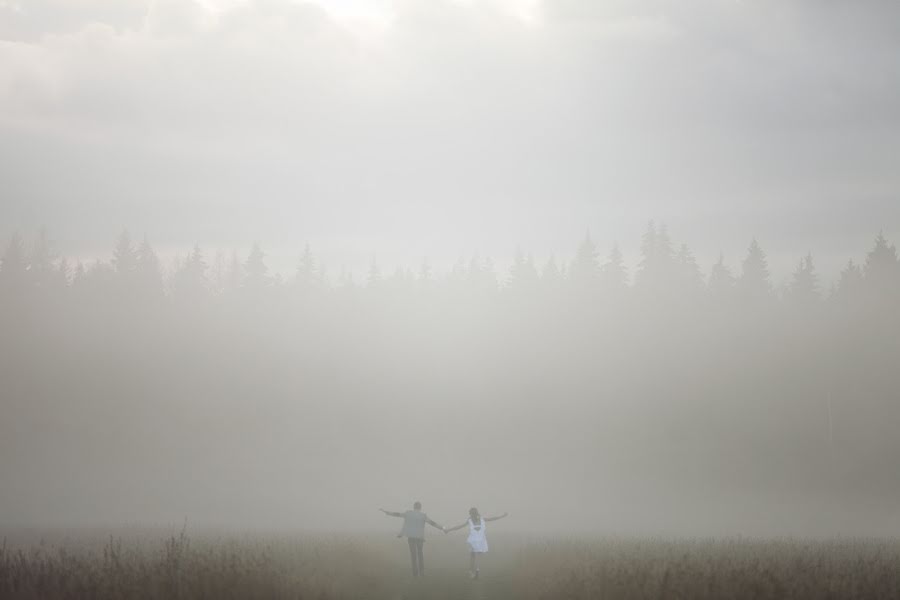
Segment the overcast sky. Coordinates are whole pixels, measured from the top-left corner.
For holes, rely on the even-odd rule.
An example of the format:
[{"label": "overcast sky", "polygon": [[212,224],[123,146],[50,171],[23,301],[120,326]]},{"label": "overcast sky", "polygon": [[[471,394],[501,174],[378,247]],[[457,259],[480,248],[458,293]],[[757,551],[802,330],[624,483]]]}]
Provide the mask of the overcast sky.
[{"label": "overcast sky", "polygon": [[0,238],[46,225],[63,255],[108,257],[113,239],[124,226],[137,236],[145,233],[165,252],[192,245],[245,251],[253,240],[265,244],[273,267],[288,271],[307,241],[335,273],[342,265],[361,271],[374,254],[388,271],[398,264],[415,266],[425,257],[439,267],[476,252],[507,261],[518,246],[544,260],[550,253],[567,259],[588,227],[604,251],[617,239],[633,261],[647,219],[665,220],[676,242],[688,241],[706,269],[721,249],[736,268],[752,235],[770,252],[777,284],[797,258],[811,249],[827,279],[849,258],[860,258],[880,228],[900,243],[900,3],[893,0],[323,0],[0,0]]}]

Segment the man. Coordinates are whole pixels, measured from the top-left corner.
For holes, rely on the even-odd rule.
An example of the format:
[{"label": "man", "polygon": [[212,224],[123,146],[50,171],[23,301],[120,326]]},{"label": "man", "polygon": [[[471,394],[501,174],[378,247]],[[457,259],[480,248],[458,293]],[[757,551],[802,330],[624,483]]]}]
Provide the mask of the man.
[{"label": "man", "polygon": [[410,551],[413,577],[424,576],[424,561],[423,550],[425,526],[426,523],[446,533],[443,527],[429,518],[421,510],[421,502],[416,501],[413,506],[413,510],[409,510],[403,513],[387,511],[383,508],[378,510],[389,516],[404,518],[403,528],[397,537],[407,537]]}]

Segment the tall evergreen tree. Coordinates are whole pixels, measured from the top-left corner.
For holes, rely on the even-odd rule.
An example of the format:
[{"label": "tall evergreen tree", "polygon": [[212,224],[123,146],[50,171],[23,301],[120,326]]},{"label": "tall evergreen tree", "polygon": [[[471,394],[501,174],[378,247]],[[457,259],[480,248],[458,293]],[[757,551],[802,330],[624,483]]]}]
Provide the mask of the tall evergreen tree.
[{"label": "tall evergreen tree", "polygon": [[788,296],[792,303],[803,306],[808,306],[817,302],[820,298],[820,292],[817,273],[816,274],[811,254],[808,253],[806,257],[802,258],[796,270],[794,271],[793,276],[788,288]]},{"label": "tall evergreen tree", "polygon": [[655,224],[651,219],[642,237],[641,248],[641,258],[635,283],[637,289],[641,290],[652,298],[657,298],[662,294],[668,294],[673,292],[673,281],[676,277],[676,268],[672,243],[665,225],[661,225],[657,228]]},{"label": "tall evergreen tree", "polygon": [[258,244],[254,243],[243,269],[245,274],[243,282],[243,288],[252,291],[259,291],[264,289],[271,284],[271,278],[268,273],[268,269],[264,261],[265,255]]},{"label": "tall evergreen tree", "polygon": [[563,279],[563,275],[557,264],[555,257],[551,255],[545,264],[541,272],[541,281],[542,287],[546,290],[558,290],[562,287]]},{"label": "tall evergreen tree", "polygon": [[223,293],[226,294],[230,294],[234,293],[240,288],[243,277],[243,267],[236,251],[232,251],[231,259],[230,259],[225,278]]},{"label": "tall evergreen tree", "polygon": [[0,291],[10,294],[25,292],[27,283],[27,275],[28,263],[25,255],[24,244],[20,234],[15,233],[8,244],[0,261]]},{"label": "tall evergreen tree", "polygon": [[742,272],[737,284],[737,290],[741,299],[746,302],[756,303],[764,301],[769,297],[772,289],[766,255],[756,239],[754,238],[749,246],[747,255],[742,264]]},{"label": "tall evergreen tree", "polygon": [[521,250],[517,248],[506,287],[514,293],[524,295],[530,295],[535,291],[539,282],[539,278],[532,255],[525,256]]},{"label": "tall evergreen tree", "polygon": [[117,239],[113,254],[112,265],[120,279],[131,283],[138,264],[138,251],[133,247],[131,238],[128,231],[124,230]]},{"label": "tall evergreen tree", "polygon": [[173,293],[178,299],[189,302],[194,302],[205,298],[209,291],[207,273],[208,266],[199,245],[195,245],[192,251],[176,272],[173,279]]},{"label": "tall evergreen tree", "polygon": [[382,275],[374,254],[370,263],[366,281],[366,287],[370,289],[378,288],[382,282]]},{"label": "tall evergreen tree", "polygon": [[900,262],[898,258],[896,246],[888,243],[883,233],[879,233],[875,241],[874,247],[868,252],[863,269],[863,274],[866,287],[869,291],[877,296],[892,298],[900,289]]},{"label": "tall evergreen tree", "polygon": [[700,269],[694,256],[687,244],[682,243],[675,257],[676,272],[679,291],[683,294],[689,296],[696,296],[701,290],[703,286],[703,280]]},{"label": "tall evergreen tree", "polygon": [[588,231],[578,247],[575,257],[571,263],[568,271],[570,284],[581,294],[586,293],[590,294],[596,292],[599,288],[601,270],[598,250]]},{"label": "tall evergreen tree", "polygon": [[858,301],[864,287],[864,277],[862,268],[851,259],[847,264],[840,274],[838,282],[834,290],[833,298],[844,305]]},{"label": "tall evergreen tree", "polygon": [[725,265],[723,254],[720,252],[718,260],[713,266],[711,270],[707,285],[708,292],[713,302],[720,305],[727,303],[733,296],[735,285],[735,279],[729,267]]},{"label": "tall evergreen tree", "polygon": [[147,237],[145,236],[135,252],[134,263],[135,279],[137,287],[142,298],[152,301],[157,301],[163,296],[164,290],[159,260]]},{"label": "tall evergreen tree", "polygon": [[601,282],[604,293],[615,295],[620,295],[627,289],[628,283],[628,272],[625,266],[623,256],[619,247],[618,243],[614,243],[609,254],[600,269]]},{"label": "tall evergreen tree", "polygon": [[295,282],[298,288],[302,290],[308,290],[318,286],[319,282],[319,276],[314,255],[312,253],[309,244],[306,244],[299,260],[295,278]]},{"label": "tall evergreen tree", "polygon": [[68,261],[66,257],[62,257],[59,262],[55,270],[54,287],[57,291],[65,290],[71,284],[72,272]]},{"label": "tall evergreen tree", "polygon": [[38,289],[46,290],[52,287],[54,276],[55,267],[54,263],[56,254],[47,232],[45,228],[41,228],[37,236],[33,245],[29,263],[28,272],[32,286]]}]

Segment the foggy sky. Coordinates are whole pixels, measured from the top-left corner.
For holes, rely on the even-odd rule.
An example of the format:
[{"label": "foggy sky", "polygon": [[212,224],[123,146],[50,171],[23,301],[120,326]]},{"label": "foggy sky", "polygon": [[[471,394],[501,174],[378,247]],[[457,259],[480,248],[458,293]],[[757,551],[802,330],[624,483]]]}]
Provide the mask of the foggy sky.
[{"label": "foggy sky", "polygon": [[733,0],[525,0],[331,1],[251,0],[0,0],[0,237],[48,226],[62,255],[108,257],[113,239],[124,226],[137,236],[146,232],[162,251],[190,246],[246,249],[253,240],[266,244],[273,268],[290,270],[302,245],[309,242],[330,268],[364,269],[374,253],[385,267],[417,264],[426,257],[440,267],[475,252],[507,260],[519,246],[541,258],[553,254],[566,258],[588,227],[603,250],[618,240],[632,258],[647,219],[665,220],[675,239],[692,244],[705,270],[721,249],[734,267],[755,235],[770,254],[776,282],[810,249],[827,280],[880,229],[895,237],[900,228],[900,7],[893,1]]}]

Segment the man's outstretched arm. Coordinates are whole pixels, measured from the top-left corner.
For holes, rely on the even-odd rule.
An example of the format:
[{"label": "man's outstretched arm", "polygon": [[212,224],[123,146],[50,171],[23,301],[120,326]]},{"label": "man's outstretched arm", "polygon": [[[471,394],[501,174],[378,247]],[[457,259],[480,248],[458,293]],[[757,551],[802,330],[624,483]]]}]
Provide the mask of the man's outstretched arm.
[{"label": "man's outstretched arm", "polygon": [[426,518],[426,522],[432,526],[446,533],[445,529],[440,525],[435,522],[429,518]]},{"label": "man's outstretched arm", "polygon": [[389,516],[396,517],[402,517],[406,516],[403,513],[397,512],[388,511],[382,508],[379,508],[380,511]]}]

